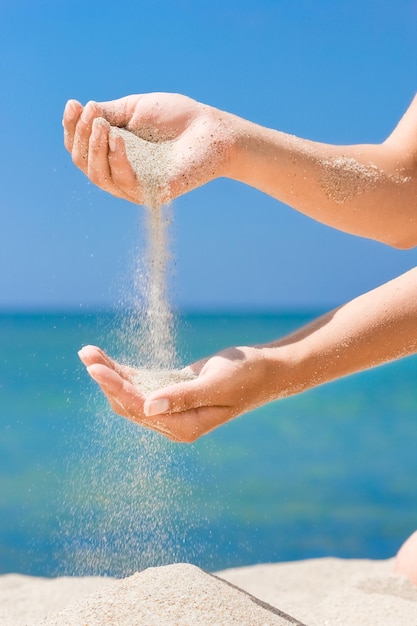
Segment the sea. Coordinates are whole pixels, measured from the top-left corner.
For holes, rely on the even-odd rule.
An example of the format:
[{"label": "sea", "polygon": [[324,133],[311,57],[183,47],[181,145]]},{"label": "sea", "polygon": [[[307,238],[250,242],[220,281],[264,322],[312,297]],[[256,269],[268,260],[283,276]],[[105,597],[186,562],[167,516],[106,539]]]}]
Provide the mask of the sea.
[{"label": "sea", "polygon": [[[265,406],[236,419],[190,445],[174,443],[112,413],[94,382],[89,378],[76,353],[85,344],[97,344],[114,356],[118,355],[124,321],[118,313],[76,313],[62,311],[58,313],[0,313],[0,573],[14,572],[37,576],[84,575],[126,576],[148,567],[176,562],[190,562],[210,571],[253,564],[326,557],[386,559],[394,555],[403,541],[417,526],[417,356],[412,356]],[[316,317],[319,311],[272,313],[193,313],[178,315],[175,338],[183,365],[229,346],[264,342],[280,337]]]}]

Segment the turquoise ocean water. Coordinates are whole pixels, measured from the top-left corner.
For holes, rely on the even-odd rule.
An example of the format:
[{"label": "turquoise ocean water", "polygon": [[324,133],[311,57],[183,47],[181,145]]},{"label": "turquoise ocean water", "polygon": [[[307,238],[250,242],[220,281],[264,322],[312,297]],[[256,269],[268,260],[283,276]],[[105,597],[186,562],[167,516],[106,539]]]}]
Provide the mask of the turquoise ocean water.
[{"label": "turquoise ocean water", "polygon": [[[124,576],[148,566],[187,560],[210,570],[261,562],[273,562],[331,555],[344,557],[381,558],[392,556],[406,536],[417,527],[417,357],[412,357],[261,408],[236,420],[190,446],[171,443],[112,414],[78,360],[77,349],[88,343],[96,343],[116,355],[118,346],[120,319],[112,315],[62,315],[0,315],[0,573],[17,572],[35,575],[102,574]],[[263,342],[282,335],[308,321],[313,315],[197,315],[182,317],[178,323],[178,343],[185,363],[227,346]]]}]

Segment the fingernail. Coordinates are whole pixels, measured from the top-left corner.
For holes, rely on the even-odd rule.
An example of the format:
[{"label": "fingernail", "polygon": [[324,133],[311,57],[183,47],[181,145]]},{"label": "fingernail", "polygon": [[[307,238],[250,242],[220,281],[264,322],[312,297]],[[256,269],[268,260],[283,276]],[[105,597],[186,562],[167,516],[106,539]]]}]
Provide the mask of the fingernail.
[{"label": "fingernail", "polygon": [[76,116],[76,113],[74,105],[72,102],[68,102],[65,109],[65,118],[69,120],[70,121],[74,120]]},{"label": "fingernail", "polygon": [[97,118],[96,118],[93,123],[92,128],[92,136],[94,140],[98,140],[100,138],[102,130],[102,124],[99,122]]},{"label": "fingernail", "polygon": [[170,410],[170,401],[166,398],[162,398],[156,400],[150,401],[144,408],[145,415],[150,417],[156,415],[166,413]]},{"label": "fingernail", "polygon": [[95,371],[91,366],[87,366],[86,369],[91,378],[97,382],[99,382],[97,378],[97,373],[96,375]]},{"label": "fingernail", "polygon": [[94,104],[93,102],[89,102],[85,107],[82,114],[81,118],[83,122],[87,124],[91,122],[94,116],[95,111],[94,110]]},{"label": "fingernail", "polygon": [[110,131],[109,136],[109,148],[112,152],[116,151],[116,140],[112,133]]}]

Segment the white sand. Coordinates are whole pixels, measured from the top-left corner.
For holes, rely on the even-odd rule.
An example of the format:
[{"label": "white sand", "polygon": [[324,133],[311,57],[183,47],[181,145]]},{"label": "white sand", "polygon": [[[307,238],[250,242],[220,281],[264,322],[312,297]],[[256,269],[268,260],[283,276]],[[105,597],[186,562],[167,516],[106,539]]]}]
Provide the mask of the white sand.
[{"label": "white sand", "polygon": [[346,560],[327,558],[272,565],[261,565],[224,571],[221,576],[267,602],[277,606],[282,610],[305,622],[309,626],[417,626],[417,590],[408,579],[393,574],[393,560],[379,561],[357,560]]},{"label": "white sand", "polygon": [[398,185],[402,185],[410,181],[410,177],[404,176],[402,172],[387,175],[375,165],[371,163],[366,165],[353,158],[338,156],[339,157],[323,160],[321,162],[322,169],[321,178],[321,183],[328,197],[337,203],[342,204],[346,201],[351,200],[360,194],[372,191],[385,176],[392,184]]},{"label": "white sand", "polygon": [[180,370],[153,370],[137,369],[135,377],[132,381],[139,389],[145,397],[155,391],[176,383],[184,382],[195,379],[196,375],[190,367],[187,367]]},{"label": "white sand", "polygon": [[[277,625],[300,623],[310,626],[417,626],[417,589],[406,579],[392,574],[392,561],[345,560],[328,558],[278,564],[269,564],[226,570],[217,575],[281,611],[282,616],[259,604],[249,596],[191,565],[182,564],[150,569],[120,581],[103,578],[69,578],[47,579],[13,575],[0,575],[0,625],[5,626],[102,626],[109,625],[132,626],[162,626],[212,625],[225,626],[236,624],[240,626]],[[284,614],[292,616],[295,621],[291,622]]]},{"label": "white sand", "polygon": [[145,225],[146,247],[145,254],[141,251],[137,260],[135,274],[135,287],[132,302],[136,315],[132,327],[126,329],[132,345],[137,348],[137,354],[132,355],[135,362],[139,362],[146,369],[159,370],[174,369],[177,364],[174,316],[168,301],[168,283],[169,269],[172,258],[170,243],[169,229],[171,218],[167,204],[170,200],[171,194],[169,182],[173,176],[172,140],[157,141],[144,139],[125,129],[109,126],[105,120],[99,118],[99,123],[107,124],[111,136],[123,138],[127,156],[135,173],[140,197],[145,206]]},{"label": "white sand", "polygon": [[352,158],[342,157],[338,157],[333,159],[323,160],[321,163],[323,168],[322,177],[322,183],[328,196],[338,203],[342,203],[355,197],[360,194],[374,189],[384,174],[374,165],[370,164],[366,166]]},{"label": "white sand", "polygon": [[[164,204],[170,201],[171,194],[168,182],[173,176],[173,166],[171,154],[173,145],[172,141],[163,141],[155,142],[146,140],[124,129],[110,126],[110,134],[116,137],[119,136],[123,138],[127,156],[131,164],[143,194],[143,202],[145,206],[154,209],[158,209]],[[100,117],[99,122],[103,123]]]}]

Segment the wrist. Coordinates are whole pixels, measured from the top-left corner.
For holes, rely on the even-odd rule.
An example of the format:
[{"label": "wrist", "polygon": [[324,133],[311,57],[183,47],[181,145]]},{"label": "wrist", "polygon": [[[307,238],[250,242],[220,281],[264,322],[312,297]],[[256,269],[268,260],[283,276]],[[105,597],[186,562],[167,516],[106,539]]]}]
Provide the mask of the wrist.
[{"label": "wrist", "polygon": [[266,402],[280,399],[286,397],[303,390],[299,384],[297,373],[297,368],[290,350],[283,346],[269,344],[255,347],[257,361],[261,364],[262,378],[261,389],[264,396],[261,401]]},{"label": "wrist", "polygon": [[289,181],[291,181],[295,160],[295,154],[299,140],[279,131],[264,127],[242,118],[234,118],[233,123],[233,133],[232,156],[228,176],[233,179],[247,184],[281,200],[289,201],[291,195],[288,191]]},{"label": "wrist", "polygon": [[241,142],[242,126],[245,121],[233,114],[218,110],[214,110],[216,117],[216,129],[213,138],[214,143],[221,147],[220,152],[225,156],[219,161],[218,177],[222,177],[235,179],[235,173],[239,167],[239,162],[241,158]]},{"label": "wrist", "polygon": [[212,139],[214,145],[221,146],[225,156],[219,164],[218,176],[238,180],[245,182],[243,170],[251,167],[253,143],[257,141],[254,135],[254,129],[259,128],[257,125],[236,115],[210,107],[209,114],[211,118],[211,125],[213,129]]},{"label": "wrist", "polygon": [[257,126],[249,121],[234,115],[230,115],[228,120],[230,131],[230,144],[229,159],[227,177],[245,183],[249,182],[247,173],[254,165],[254,158],[256,154],[255,146],[257,142],[254,130]]},{"label": "wrist", "polygon": [[276,400],[298,394],[320,384],[322,382],[314,371],[314,366],[315,360],[308,352],[303,350],[303,343],[295,341],[290,343],[284,342],[276,342],[269,344],[258,346],[259,354],[264,363],[265,389],[269,397],[267,401],[272,400]]}]

